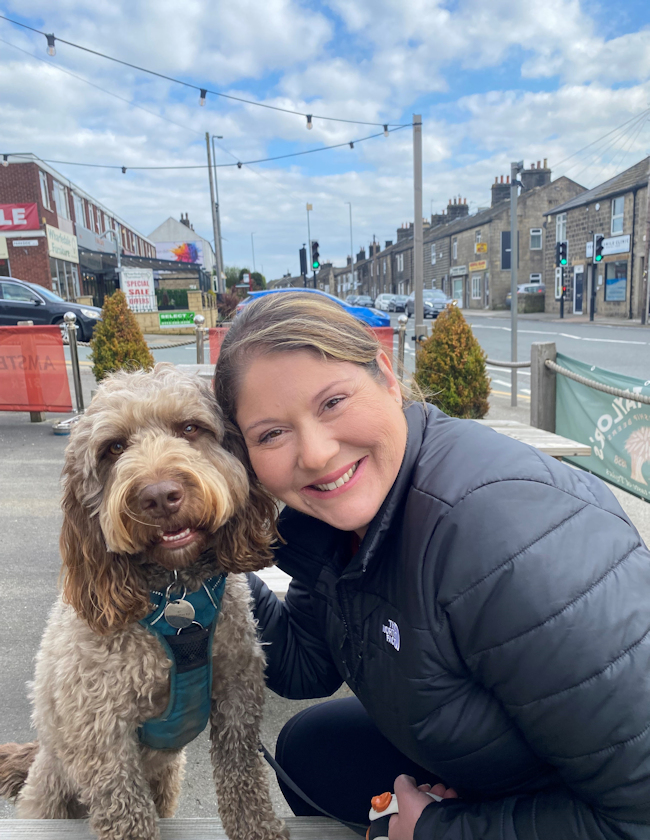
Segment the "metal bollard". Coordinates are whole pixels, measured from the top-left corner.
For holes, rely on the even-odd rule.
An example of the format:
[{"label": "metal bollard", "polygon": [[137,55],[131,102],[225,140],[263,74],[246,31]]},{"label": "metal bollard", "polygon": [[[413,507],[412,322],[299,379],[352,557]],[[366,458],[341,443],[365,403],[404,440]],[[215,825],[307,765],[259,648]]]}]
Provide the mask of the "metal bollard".
[{"label": "metal bollard", "polygon": [[84,414],[84,405],[79,362],[78,355],[77,336],[76,315],[72,312],[66,312],[64,318],[68,331],[70,352],[76,401],[78,414]]},{"label": "metal bollard", "polygon": [[398,317],[399,330],[398,339],[398,372],[400,380],[403,380],[404,372],[404,357],[405,351],[406,329],[408,321],[408,318],[404,313]]},{"label": "metal bollard", "polygon": [[197,364],[202,365],[204,364],[204,346],[205,330],[204,326],[205,320],[204,316],[197,314],[194,318],[196,340]]}]

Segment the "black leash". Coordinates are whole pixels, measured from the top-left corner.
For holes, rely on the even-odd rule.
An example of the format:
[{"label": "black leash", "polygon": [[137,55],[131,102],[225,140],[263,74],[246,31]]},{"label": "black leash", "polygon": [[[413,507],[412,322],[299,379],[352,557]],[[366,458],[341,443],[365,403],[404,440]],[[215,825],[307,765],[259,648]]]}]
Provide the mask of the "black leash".
[{"label": "black leash", "polygon": [[367,828],[367,824],[359,824],[347,821],[331,814],[318,805],[300,789],[271,755],[264,745],[260,743],[260,749],[265,759],[277,775],[287,787],[307,804],[320,814],[330,819],[338,822],[344,825],[358,834],[360,830],[364,835]]}]

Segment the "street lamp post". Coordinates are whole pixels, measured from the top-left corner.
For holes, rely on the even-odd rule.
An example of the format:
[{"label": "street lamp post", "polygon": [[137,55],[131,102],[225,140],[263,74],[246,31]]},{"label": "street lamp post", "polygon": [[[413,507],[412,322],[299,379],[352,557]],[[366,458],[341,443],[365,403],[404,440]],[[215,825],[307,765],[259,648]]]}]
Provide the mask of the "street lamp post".
[{"label": "street lamp post", "polygon": [[251,232],[251,245],[252,249],[253,269],[254,274],[256,271],[255,257],[254,240],[254,232]]},{"label": "street lamp post", "polygon": [[223,241],[221,233],[220,214],[220,206],[218,188],[217,166],[216,161],[215,146],[214,139],[223,139],[221,135],[211,135],[212,151],[212,160],[214,173],[215,195],[215,207],[218,247],[215,254],[217,273],[217,286],[219,291],[225,292],[225,288],[221,288],[224,281],[222,277],[224,269],[223,252]]},{"label": "street lamp post", "polygon": [[[517,295],[518,273],[518,259],[519,255],[518,240],[517,202],[519,185],[518,176],[523,169],[523,161],[511,162],[510,207],[511,279],[511,358],[512,362],[517,362],[517,324],[518,302]],[[511,406],[517,406],[517,370],[514,366],[511,370]]]},{"label": "street lamp post", "polygon": [[121,238],[119,232],[119,225],[117,232],[110,228],[106,229],[100,236],[100,238],[104,238],[110,235],[114,240],[116,252],[116,261],[117,263],[116,270],[118,277],[118,288],[121,288],[121,272],[122,268],[121,259]]},{"label": "street lamp post", "polygon": [[352,207],[351,202],[345,202],[349,207],[349,217],[350,239],[350,248],[351,246],[350,254],[351,264],[350,262],[351,278],[351,285],[350,290],[353,291],[354,285],[354,263],[353,240],[352,215]]}]

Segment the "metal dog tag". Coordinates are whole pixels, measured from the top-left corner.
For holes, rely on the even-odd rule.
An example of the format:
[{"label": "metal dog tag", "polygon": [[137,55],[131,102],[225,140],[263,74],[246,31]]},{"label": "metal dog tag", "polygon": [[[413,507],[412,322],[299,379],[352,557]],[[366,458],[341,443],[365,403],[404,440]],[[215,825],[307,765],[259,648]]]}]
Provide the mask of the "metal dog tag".
[{"label": "metal dog tag", "polygon": [[192,624],[195,617],[195,610],[191,603],[185,600],[179,600],[177,601],[171,601],[166,604],[164,611],[164,615],[166,620],[170,626],[176,629],[183,629],[188,627]]}]

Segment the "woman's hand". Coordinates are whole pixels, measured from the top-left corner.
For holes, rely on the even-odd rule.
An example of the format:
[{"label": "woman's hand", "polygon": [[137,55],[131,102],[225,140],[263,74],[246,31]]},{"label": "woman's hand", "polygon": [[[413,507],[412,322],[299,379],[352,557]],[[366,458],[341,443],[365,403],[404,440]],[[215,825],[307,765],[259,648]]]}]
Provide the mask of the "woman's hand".
[{"label": "woman's hand", "polygon": [[433,786],[425,785],[416,786],[414,778],[402,774],[395,780],[394,791],[398,801],[399,813],[392,816],[389,825],[389,840],[413,840],[415,826],[424,808],[434,801],[425,793],[430,792],[445,799],[450,798],[458,798],[456,791],[441,784]]}]

